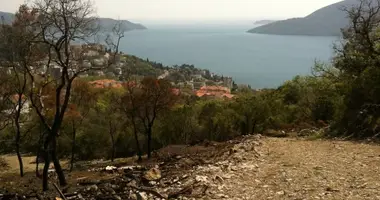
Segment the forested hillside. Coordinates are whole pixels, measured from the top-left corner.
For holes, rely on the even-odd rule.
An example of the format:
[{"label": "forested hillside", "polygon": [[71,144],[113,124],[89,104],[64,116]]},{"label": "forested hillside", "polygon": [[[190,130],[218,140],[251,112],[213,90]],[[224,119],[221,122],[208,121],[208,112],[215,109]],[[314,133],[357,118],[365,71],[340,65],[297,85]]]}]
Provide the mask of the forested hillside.
[{"label": "forested hillside", "polygon": [[299,35],[322,36],[339,36],[342,28],[346,28],[347,25],[349,25],[349,20],[344,9],[346,8],[350,8],[354,5],[358,4],[358,0],[344,0],[344,1],[333,4],[320,9],[305,17],[301,18],[295,18],[279,21],[278,21],[254,28],[247,32],[254,33],[264,34],[285,35]]}]

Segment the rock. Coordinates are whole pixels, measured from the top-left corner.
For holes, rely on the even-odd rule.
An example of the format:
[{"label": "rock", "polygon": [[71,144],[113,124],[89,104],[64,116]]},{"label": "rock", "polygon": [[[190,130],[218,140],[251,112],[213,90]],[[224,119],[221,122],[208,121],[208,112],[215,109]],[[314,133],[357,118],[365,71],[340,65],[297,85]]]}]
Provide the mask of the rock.
[{"label": "rock", "polygon": [[365,183],[360,185],[356,188],[363,188],[361,189],[365,188],[367,188],[365,187],[369,184],[367,183]]},{"label": "rock", "polygon": [[327,186],[326,191],[331,192],[338,192],[341,190],[330,188],[332,187],[328,187]]},{"label": "rock", "polygon": [[129,197],[130,200],[137,200],[137,196],[134,192],[133,194],[130,194]]},{"label": "rock", "polygon": [[161,177],[161,171],[157,168],[153,168],[145,172],[144,177],[146,180],[151,181],[156,181],[160,179]]},{"label": "rock", "polygon": [[215,198],[220,199],[227,199],[230,197],[227,195],[221,194],[217,194],[216,193]]},{"label": "rock", "polygon": [[93,186],[89,186],[87,189],[87,191],[95,192],[96,191],[99,189],[97,185],[91,185]]},{"label": "rock", "polygon": [[115,190],[109,187],[105,187],[104,189],[107,193],[112,194],[116,194]]},{"label": "rock", "polygon": [[224,181],[224,179],[218,175],[216,175],[214,179],[217,181],[219,181],[221,183],[225,182]]},{"label": "rock", "polygon": [[80,194],[78,194],[77,197],[79,200],[84,200],[83,196]]},{"label": "rock", "polygon": [[104,169],[107,171],[112,171],[117,170],[117,167],[113,166],[108,166]]},{"label": "rock", "polygon": [[234,175],[230,174],[224,174],[222,177],[222,178],[227,179],[233,178],[231,177]]},{"label": "rock", "polygon": [[59,197],[55,197],[55,200],[63,200],[63,199]]},{"label": "rock", "polygon": [[115,195],[113,196],[115,200],[121,200],[123,199],[119,196],[117,195]]},{"label": "rock", "polygon": [[198,182],[208,183],[209,181],[208,182],[208,178],[209,177],[205,176],[196,175],[195,180]]},{"label": "rock", "polygon": [[275,130],[271,129],[266,130],[264,133],[266,136],[273,137],[287,137],[287,136],[286,132],[285,134],[280,131]]},{"label": "rock", "polygon": [[285,191],[279,191],[275,193],[278,195],[282,195],[280,196],[285,195]]},{"label": "rock", "polygon": [[195,165],[195,163],[192,159],[188,158],[182,158],[177,162],[180,164],[187,166],[191,166]]},{"label": "rock", "polygon": [[303,137],[310,136],[317,133],[315,130],[309,129],[304,129],[302,130],[298,133],[299,138],[300,137]]},{"label": "rock", "polygon": [[132,187],[137,187],[137,183],[136,180],[134,180],[130,181],[127,185],[127,186]]},{"label": "rock", "polygon": [[154,181],[149,181],[149,185],[154,186],[158,183]]},{"label": "rock", "polygon": [[137,198],[135,199],[140,200],[148,200],[148,195],[144,192],[137,192],[136,195]]}]

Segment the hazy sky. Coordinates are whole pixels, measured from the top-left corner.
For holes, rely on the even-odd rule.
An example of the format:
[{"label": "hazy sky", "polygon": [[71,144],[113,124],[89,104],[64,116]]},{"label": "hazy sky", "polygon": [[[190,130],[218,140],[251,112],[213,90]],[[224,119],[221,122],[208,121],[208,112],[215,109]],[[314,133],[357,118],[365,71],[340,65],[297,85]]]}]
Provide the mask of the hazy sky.
[{"label": "hazy sky", "polygon": [[[320,8],[341,0],[94,0],[97,10],[97,14],[102,17],[106,17],[144,21],[185,21],[240,20],[275,19],[281,19],[295,17],[303,17]],[[15,12],[19,4],[23,3],[26,0],[0,0],[0,11]]]}]

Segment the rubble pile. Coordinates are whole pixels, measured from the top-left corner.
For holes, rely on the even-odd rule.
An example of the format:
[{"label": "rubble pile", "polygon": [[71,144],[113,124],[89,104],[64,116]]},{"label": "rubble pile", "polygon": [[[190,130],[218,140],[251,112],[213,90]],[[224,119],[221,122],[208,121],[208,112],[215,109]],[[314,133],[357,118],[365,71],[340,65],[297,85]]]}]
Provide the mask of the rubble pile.
[{"label": "rubble pile", "polygon": [[[240,169],[236,164],[251,157],[256,158],[261,155],[254,148],[260,145],[259,140],[261,136],[248,136],[239,141],[230,141],[219,148],[216,144],[208,144],[210,147],[208,151],[204,151],[204,154],[198,152],[195,154],[173,154],[172,158],[165,157],[166,162],[159,162],[154,166],[151,167],[138,165],[134,166],[121,166],[123,167],[110,166],[88,169],[88,172],[115,175],[111,178],[107,179],[96,179],[83,177],[76,180],[76,185],[75,190],[62,188],[62,191],[67,191],[62,196],[56,195],[56,200],[63,199],[73,200],[96,199],[137,199],[141,200],[176,199],[199,199],[209,196],[209,197],[228,198],[228,196],[223,194],[224,181],[236,175]],[[17,196],[17,199],[49,199],[40,195],[33,196]],[[241,168],[254,168],[255,166],[242,165]],[[8,195],[7,199],[12,199]],[[0,198],[5,200],[4,196]],[[214,191],[221,191],[219,193]]]}]

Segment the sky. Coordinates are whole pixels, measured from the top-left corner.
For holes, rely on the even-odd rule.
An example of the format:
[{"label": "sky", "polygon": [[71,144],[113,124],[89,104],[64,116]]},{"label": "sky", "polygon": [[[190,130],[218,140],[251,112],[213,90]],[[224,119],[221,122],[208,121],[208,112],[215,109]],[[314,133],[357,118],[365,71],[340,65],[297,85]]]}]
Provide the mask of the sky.
[{"label": "sky", "polygon": [[[318,9],[333,3],[339,2],[341,0],[92,0],[94,2],[98,16],[103,17],[116,18],[132,20],[143,22],[143,21],[172,22],[222,21],[276,19],[283,19],[295,17],[303,17]],[[0,0],[1,11],[10,12],[15,12],[20,4],[26,0]]]}]

